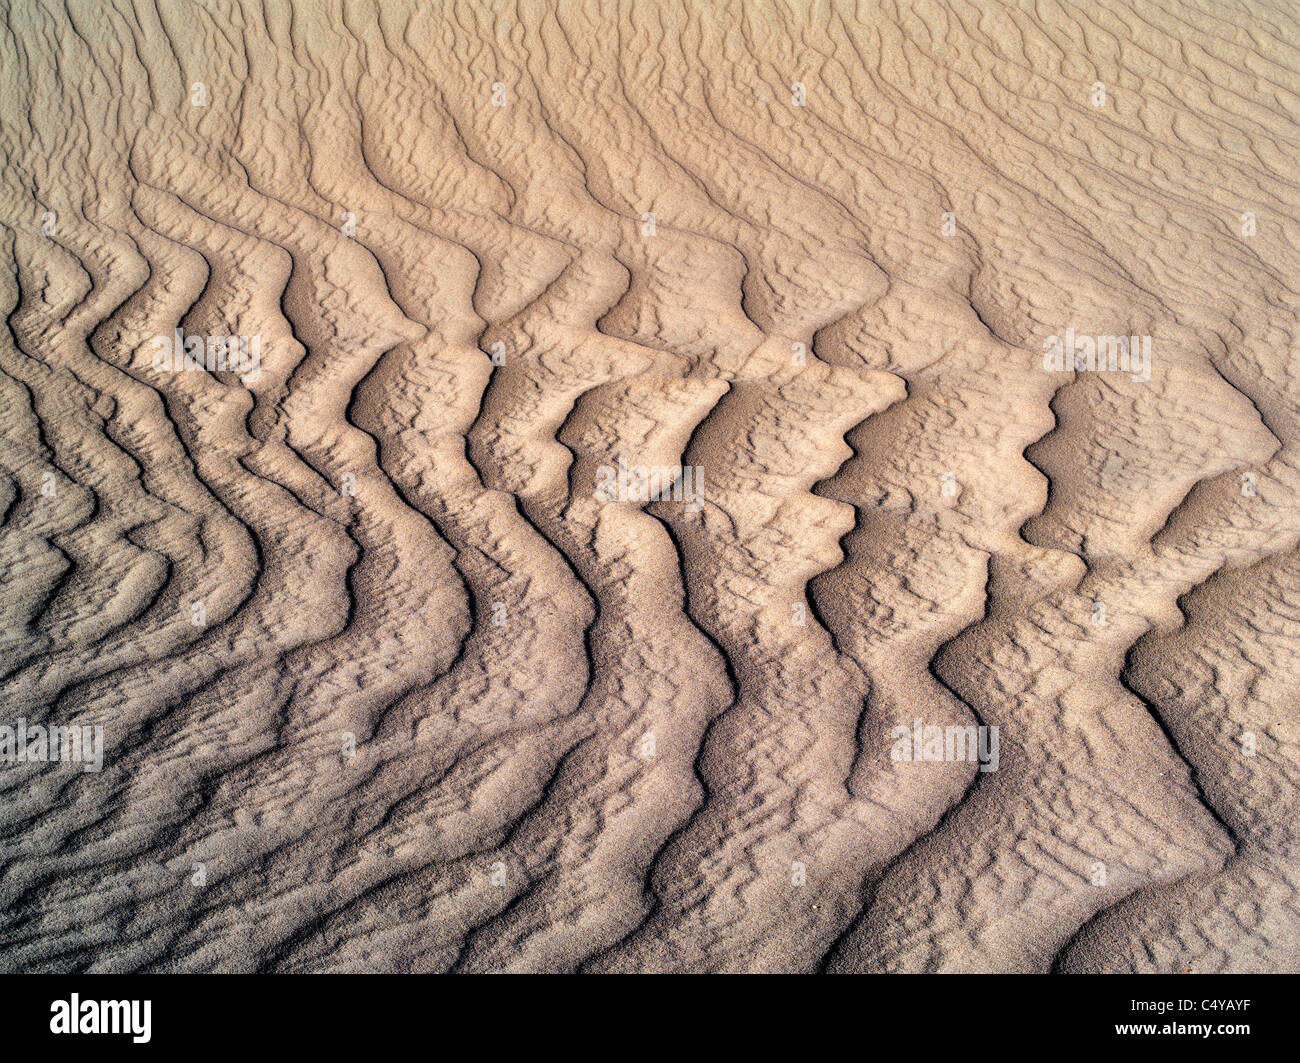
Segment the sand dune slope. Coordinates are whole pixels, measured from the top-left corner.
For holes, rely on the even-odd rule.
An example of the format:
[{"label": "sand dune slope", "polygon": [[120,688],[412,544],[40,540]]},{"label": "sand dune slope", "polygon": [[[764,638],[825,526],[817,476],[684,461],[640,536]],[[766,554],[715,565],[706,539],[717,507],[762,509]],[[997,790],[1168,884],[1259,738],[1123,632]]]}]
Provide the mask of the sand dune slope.
[{"label": "sand dune slope", "polygon": [[[1300,11],[1283,0],[805,3],[284,3],[7,0],[0,40],[0,249],[0,969],[32,971],[1300,971],[1300,188]],[[39,752],[32,729],[85,739],[78,764]]]}]

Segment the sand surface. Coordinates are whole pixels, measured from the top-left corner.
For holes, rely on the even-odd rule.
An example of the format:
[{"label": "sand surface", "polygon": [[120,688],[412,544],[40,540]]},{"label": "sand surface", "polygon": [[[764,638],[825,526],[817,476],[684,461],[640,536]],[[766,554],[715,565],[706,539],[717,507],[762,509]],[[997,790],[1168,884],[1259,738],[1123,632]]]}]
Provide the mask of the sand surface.
[{"label": "sand surface", "polygon": [[[34,971],[1275,971],[1300,969],[1300,225],[1300,9],[1290,0],[495,3],[5,0],[0,111],[0,729],[0,871],[0,969]],[[54,726],[102,736],[102,764],[17,749]]]}]

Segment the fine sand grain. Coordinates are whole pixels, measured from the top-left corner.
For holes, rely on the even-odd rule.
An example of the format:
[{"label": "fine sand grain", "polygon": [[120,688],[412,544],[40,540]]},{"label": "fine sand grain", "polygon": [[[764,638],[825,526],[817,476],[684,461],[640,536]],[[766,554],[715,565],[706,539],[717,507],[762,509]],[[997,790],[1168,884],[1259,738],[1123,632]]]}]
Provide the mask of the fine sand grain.
[{"label": "fine sand grain", "polygon": [[0,118],[0,786],[0,971],[1294,971],[1300,969],[1300,167],[1300,10],[1292,0],[898,0],[894,2],[376,2],[3,0]]}]

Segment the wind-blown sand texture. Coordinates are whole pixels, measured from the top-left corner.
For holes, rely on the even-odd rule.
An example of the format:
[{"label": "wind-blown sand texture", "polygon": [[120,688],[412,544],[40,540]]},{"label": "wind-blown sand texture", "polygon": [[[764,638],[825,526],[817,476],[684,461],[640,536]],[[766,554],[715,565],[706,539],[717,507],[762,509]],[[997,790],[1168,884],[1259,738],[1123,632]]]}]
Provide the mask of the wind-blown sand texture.
[{"label": "wind-blown sand texture", "polygon": [[[0,761],[0,969],[31,971],[1271,971],[1300,969],[1300,382],[1297,367],[1300,11],[1294,3],[1203,0],[517,3],[9,0],[4,4],[0,302],[0,725],[101,727],[103,764]],[[154,340],[256,337],[257,372],[158,363]],[[1148,338],[1150,374],[1050,357],[1071,336]],[[927,726],[998,738],[996,771],[958,755],[898,757]],[[660,499],[608,478],[620,461],[665,472]]]}]

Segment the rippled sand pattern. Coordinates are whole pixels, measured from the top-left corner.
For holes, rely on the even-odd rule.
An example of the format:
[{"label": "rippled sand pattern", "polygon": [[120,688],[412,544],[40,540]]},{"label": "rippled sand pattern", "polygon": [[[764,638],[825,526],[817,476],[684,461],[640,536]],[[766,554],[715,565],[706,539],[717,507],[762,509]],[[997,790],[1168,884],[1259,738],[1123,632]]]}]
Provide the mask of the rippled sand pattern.
[{"label": "rippled sand pattern", "polygon": [[[1300,969],[1300,294],[1300,10],[1286,0],[771,3],[284,3],[7,0],[4,6],[0,218],[0,726],[0,893],[0,969],[36,971],[1271,971]],[[155,337],[255,337],[257,371],[159,363]],[[102,768],[16,752],[33,727],[102,730]],[[1149,342],[1149,372],[1049,358],[1068,335]],[[929,728],[962,728],[935,757],[899,755]],[[995,759],[961,756],[963,734],[997,739]],[[665,470],[654,493],[636,470]]]}]

